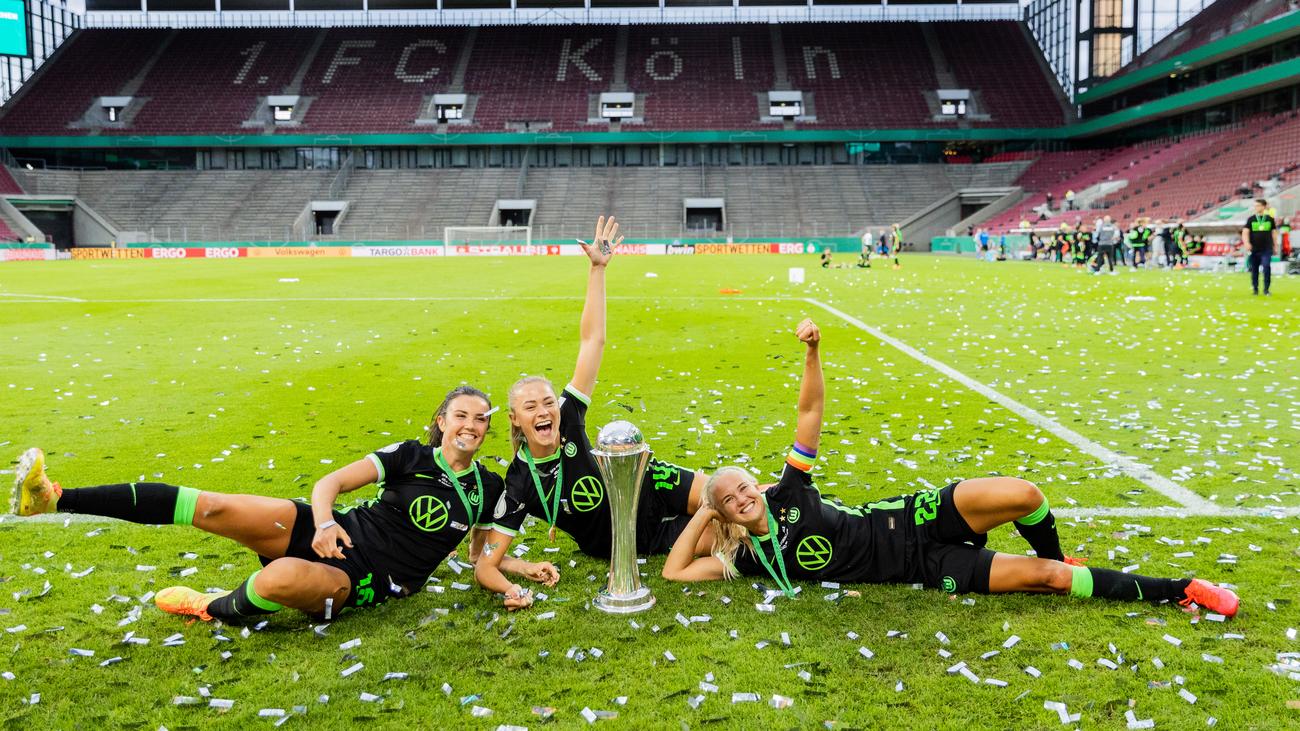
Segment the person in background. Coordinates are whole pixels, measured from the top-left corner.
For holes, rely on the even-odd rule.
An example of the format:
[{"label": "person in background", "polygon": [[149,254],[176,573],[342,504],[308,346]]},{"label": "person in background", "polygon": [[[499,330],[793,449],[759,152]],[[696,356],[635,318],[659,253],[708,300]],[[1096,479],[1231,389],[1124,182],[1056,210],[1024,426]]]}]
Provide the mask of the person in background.
[{"label": "person in background", "polygon": [[893,268],[897,270],[901,267],[899,256],[904,242],[900,224],[894,223],[890,235],[890,251],[894,261]]},{"label": "person in background", "polygon": [[1083,224],[1075,237],[1072,253],[1073,253],[1073,263],[1076,269],[1083,270],[1089,257],[1091,256],[1094,245],[1094,237],[1087,224]]},{"label": "person in background", "polygon": [[980,259],[988,259],[990,248],[990,235],[987,229],[981,227],[976,234],[976,238],[978,249],[978,254]]},{"label": "person in background", "polygon": [[1153,232],[1145,218],[1138,218],[1134,227],[1129,233],[1128,240],[1133,253],[1132,264],[1133,268],[1146,267],[1148,254],[1153,236]]},{"label": "person in background", "polygon": [[1175,225],[1170,232],[1170,237],[1175,250],[1176,262],[1176,268],[1185,268],[1188,264],[1188,251],[1187,238],[1188,234],[1182,221],[1177,221]]},{"label": "person in background", "polygon": [[1074,190],[1070,189],[1066,191],[1064,199],[1065,201],[1065,208],[1067,211],[1071,211],[1075,210],[1074,200],[1075,198]]},{"label": "person in background", "polygon": [[1052,260],[1057,263],[1063,263],[1067,252],[1071,250],[1074,241],[1074,237],[1068,224],[1062,223],[1055,235],[1053,241],[1053,251]]},{"label": "person in background", "polygon": [[1111,216],[1105,215],[1097,229],[1094,238],[1097,249],[1094,261],[1093,272],[1099,274],[1104,261],[1107,265],[1111,274],[1115,273],[1116,254],[1115,249],[1121,237],[1121,233],[1112,220]]},{"label": "person in background", "polygon": [[1268,213],[1268,202],[1264,199],[1256,199],[1255,204],[1255,213],[1247,219],[1241,231],[1241,239],[1240,248],[1250,248],[1247,262],[1250,272],[1253,295],[1260,294],[1259,284],[1260,270],[1263,269],[1263,295],[1270,296],[1271,276],[1271,263],[1273,254],[1279,244],[1279,233],[1275,218]]}]

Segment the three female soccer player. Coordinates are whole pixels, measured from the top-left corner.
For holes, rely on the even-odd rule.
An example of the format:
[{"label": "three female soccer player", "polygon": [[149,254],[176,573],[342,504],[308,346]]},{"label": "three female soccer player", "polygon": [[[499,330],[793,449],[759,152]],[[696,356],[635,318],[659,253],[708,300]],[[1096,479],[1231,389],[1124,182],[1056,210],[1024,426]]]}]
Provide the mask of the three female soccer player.
[{"label": "three female soccer player", "polygon": [[[1163,579],[1081,566],[1063,556],[1047,499],[1033,484],[1014,478],[985,478],[960,481],[937,491],[925,491],[851,508],[823,501],[810,476],[820,439],[824,402],[824,388],[819,350],[820,331],[809,319],[799,324],[796,335],[806,346],[795,441],[779,481],[764,490],[747,470],[735,467],[720,468],[707,483],[703,503],[673,547],[662,571],[666,579],[689,582],[732,578],[738,574],[771,578],[782,591],[792,596],[794,580],[876,583],[921,583],[948,593],[1049,593],[1128,600],[1193,602],[1227,616],[1236,615],[1237,595],[1201,579]],[[984,548],[989,529],[1013,522],[1039,557],[995,553]],[[701,550],[700,539],[711,526],[715,537],[711,550]]]},{"label": "three female soccer player", "polygon": [[[155,601],[166,612],[237,622],[290,607],[326,619],[347,608],[369,606],[418,592],[442,560],[474,529],[471,553],[478,584],[502,595],[509,610],[531,605],[531,593],[505,577],[504,571],[552,586],[560,579],[554,565],[517,560],[507,553],[527,514],[571,535],[585,554],[606,559],[611,551],[611,521],[607,495],[586,436],[585,417],[601,363],[605,339],[605,269],[621,239],[615,219],[601,217],[592,243],[583,243],[590,267],[574,376],[558,397],[548,380],[534,375],[514,383],[509,393],[512,447],[516,453],[504,480],[474,461],[495,411],[485,393],[464,385],[448,393],[428,428],[428,442],[407,441],[387,446],[320,479],[313,490],[311,504],[259,496],[216,493],[157,483],[128,483],[64,490],[47,478],[40,449],[25,452],[17,470],[15,512],[21,515],[57,512],[96,514],[146,524],[192,525],[253,549],[264,565],[233,592],[208,595],[183,586],[158,591]],[[1161,579],[1081,566],[1063,555],[1046,497],[1033,484],[1014,478],[981,478],[851,508],[823,500],[809,477],[820,439],[824,401],[819,329],[807,319],[795,331],[806,347],[794,446],[778,483],[761,487],[745,469],[724,466],[713,477],[655,460],[645,476],[637,522],[638,553],[668,553],[662,576],[675,581],[704,581],[744,575],[768,576],[788,595],[798,580],[880,583],[919,583],[951,593],[1038,592],[1132,600],[1193,602],[1231,617],[1237,612],[1237,595],[1200,579]],[[989,530],[1012,522],[1037,554],[1032,558],[985,550]],[[379,496],[356,507],[335,510],[339,494],[378,483]]]},{"label": "three female soccer player", "polygon": [[[51,512],[92,514],[152,525],[189,525],[236,541],[256,553],[264,565],[231,593],[207,594],[182,586],[163,588],[154,598],[163,611],[237,623],[288,607],[328,619],[347,608],[371,606],[419,592],[435,569],[474,527],[488,529],[504,501],[503,479],[473,460],[489,428],[492,407],[486,394],[463,385],[448,393],[428,427],[428,443],[409,440],[387,446],[323,477],[314,486],[310,505],[287,499],[203,491],[159,483],[126,483],[65,490],[45,476],[43,453],[37,448],[24,453],[17,471],[15,510],[20,516]],[[500,567],[552,586],[560,576],[550,563],[531,563],[511,558]],[[334,509],[338,495],[378,483],[379,495],[355,508]],[[508,609],[531,605],[531,594],[508,582],[498,587]]]}]

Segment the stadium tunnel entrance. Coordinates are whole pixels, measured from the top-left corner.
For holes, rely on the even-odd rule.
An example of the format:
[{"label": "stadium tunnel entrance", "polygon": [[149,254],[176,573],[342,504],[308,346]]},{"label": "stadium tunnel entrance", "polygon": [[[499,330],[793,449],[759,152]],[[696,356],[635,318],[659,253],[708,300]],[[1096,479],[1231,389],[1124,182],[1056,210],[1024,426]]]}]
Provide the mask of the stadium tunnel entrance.
[{"label": "stadium tunnel entrance", "polygon": [[28,221],[44,235],[43,240],[54,244],[57,249],[64,250],[77,246],[76,229],[74,223],[75,206],[73,201],[55,201],[37,201],[25,202],[15,206]]}]

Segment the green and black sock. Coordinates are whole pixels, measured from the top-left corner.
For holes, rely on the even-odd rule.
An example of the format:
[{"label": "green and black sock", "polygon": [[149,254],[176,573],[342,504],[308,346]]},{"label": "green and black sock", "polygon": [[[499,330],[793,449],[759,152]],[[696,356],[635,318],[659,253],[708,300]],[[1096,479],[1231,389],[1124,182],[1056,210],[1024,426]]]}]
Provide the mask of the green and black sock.
[{"label": "green and black sock", "polygon": [[168,524],[192,525],[199,490],[159,483],[143,483],[126,483],[84,488],[64,489],[57,503],[57,512],[91,514],[143,524],[156,525]]},{"label": "green and black sock", "polygon": [[261,597],[255,590],[254,583],[260,571],[253,574],[231,593],[213,600],[208,604],[207,613],[214,618],[230,624],[237,624],[256,617],[279,612],[284,606]]},{"label": "green and black sock", "polygon": [[1106,569],[1072,566],[1071,595],[1079,598],[1096,597],[1124,601],[1175,601],[1185,598],[1185,590],[1191,579],[1166,579],[1149,577]]},{"label": "green and black sock", "polygon": [[1033,512],[1014,522],[1021,535],[1032,547],[1037,557],[1051,560],[1062,561],[1064,557],[1056,528],[1054,515],[1050,511],[1048,500],[1044,497],[1042,504]]}]

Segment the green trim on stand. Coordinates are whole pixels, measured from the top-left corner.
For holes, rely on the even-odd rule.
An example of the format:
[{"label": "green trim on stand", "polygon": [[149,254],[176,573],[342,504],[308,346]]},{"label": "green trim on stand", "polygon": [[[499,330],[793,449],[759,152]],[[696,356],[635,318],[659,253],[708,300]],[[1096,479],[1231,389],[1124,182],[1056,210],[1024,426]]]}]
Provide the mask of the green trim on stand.
[{"label": "green trim on stand", "polygon": [[1206,65],[1212,62],[1247,52],[1252,48],[1287,39],[1291,36],[1300,34],[1300,13],[1291,13],[1216,40],[1165,60],[1112,79],[1076,95],[1075,103],[1080,105],[1091,103],[1172,74]]}]

